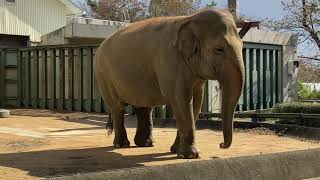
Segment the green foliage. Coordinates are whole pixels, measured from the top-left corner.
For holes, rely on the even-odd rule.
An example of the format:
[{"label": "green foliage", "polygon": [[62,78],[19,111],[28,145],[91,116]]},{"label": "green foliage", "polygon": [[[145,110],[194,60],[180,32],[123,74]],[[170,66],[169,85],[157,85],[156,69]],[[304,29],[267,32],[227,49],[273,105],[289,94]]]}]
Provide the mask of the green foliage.
[{"label": "green foliage", "polygon": [[274,107],[274,112],[279,113],[298,113],[315,114],[320,114],[320,103],[309,103],[297,102],[294,102],[290,103],[286,103],[276,104]]},{"label": "green foliage", "polygon": [[97,4],[96,0],[86,0],[88,6],[92,7],[90,8],[94,8],[98,5]]},{"label": "green foliage", "polygon": [[211,8],[217,6],[217,3],[214,1],[209,2],[207,5],[206,3],[206,8]]},{"label": "green foliage", "polygon": [[[296,113],[315,114],[320,114],[320,103],[306,103],[298,102],[294,102],[292,103],[286,103],[276,104],[273,111],[277,113]],[[283,124],[287,124],[303,126],[312,127],[320,127],[320,120],[318,119],[299,119],[301,118],[295,119],[290,119],[282,118],[277,121],[276,122],[276,123]]]},{"label": "green foliage", "polygon": [[299,81],[298,86],[298,92],[299,98],[306,99],[311,99],[320,98],[320,91],[312,90],[307,86],[303,85],[302,82]]}]

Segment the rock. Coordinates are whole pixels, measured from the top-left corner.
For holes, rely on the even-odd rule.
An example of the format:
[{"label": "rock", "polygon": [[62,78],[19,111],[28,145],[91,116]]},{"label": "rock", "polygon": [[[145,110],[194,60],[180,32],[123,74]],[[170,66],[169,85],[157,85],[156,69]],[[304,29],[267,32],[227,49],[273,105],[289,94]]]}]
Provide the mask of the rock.
[{"label": "rock", "polygon": [[9,110],[1,109],[0,110],[0,118],[8,118],[10,115],[10,111]]}]

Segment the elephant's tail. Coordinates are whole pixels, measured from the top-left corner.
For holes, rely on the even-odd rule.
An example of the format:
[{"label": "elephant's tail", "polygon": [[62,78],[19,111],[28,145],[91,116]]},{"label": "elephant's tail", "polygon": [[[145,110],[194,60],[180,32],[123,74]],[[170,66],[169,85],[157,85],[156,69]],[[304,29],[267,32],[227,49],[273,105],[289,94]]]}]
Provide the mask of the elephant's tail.
[{"label": "elephant's tail", "polygon": [[112,134],[113,130],[113,123],[110,110],[108,110],[108,122],[106,124],[106,128],[108,132],[108,136],[110,136]]}]

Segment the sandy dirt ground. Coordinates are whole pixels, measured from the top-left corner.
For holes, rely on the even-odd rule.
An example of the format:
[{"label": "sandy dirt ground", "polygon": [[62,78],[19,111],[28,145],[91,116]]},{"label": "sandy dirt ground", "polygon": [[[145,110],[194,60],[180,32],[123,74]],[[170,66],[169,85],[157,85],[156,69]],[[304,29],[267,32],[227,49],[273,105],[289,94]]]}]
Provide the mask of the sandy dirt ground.
[{"label": "sandy dirt ground", "polygon": [[[35,179],[63,175],[67,175],[79,173],[103,171],[115,169],[178,163],[194,161],[195,160],[187,160],[177,159],[175,154],[171,154],[169,150],[177,131],[173,128],[154,128],[155,147],[141,148],[135,146],[133,141],[136,122],[134,117],[126,117],[126,123],[128,135],[131,144],[131,148],[119,149],[115,149],[112,145],[114,134],[108,137],[104,125],[105,117],[98,115],[81,113],[61,114],[47,111],[21,110],[13,110],[14,115],[9,118],[0,119],[0,179]],[[222,140],[222,131],[206,130],[198,130],[196,136],[196,141],[201,153],[201,160],[239,156],[254,155],[320,147],[320,142],[301,141],[297,139],[286,137],[279,137],[271,131],[263,129],[256,129],[243,131],[235,129],[234,140],[230,149],[225,150],[219,149],[218,145]]]}]

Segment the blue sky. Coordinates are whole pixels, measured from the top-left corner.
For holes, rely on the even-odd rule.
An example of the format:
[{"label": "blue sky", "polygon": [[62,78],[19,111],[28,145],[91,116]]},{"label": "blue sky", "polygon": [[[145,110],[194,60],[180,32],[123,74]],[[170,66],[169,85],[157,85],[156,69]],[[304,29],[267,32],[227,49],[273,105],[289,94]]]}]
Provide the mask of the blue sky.
[{"label": "blue sky", "polygon": [[[246,16],[259,19],[270,18],[281,19],[285,14],[283,10],[282,11],[281,0],[241,0],[239,1],[240,9],[240,14],[246,15]],[[219,7],[226,7],[227,5],[227,0],[216,0],[216,3],[217,1]],[[211,2],[208,0],[204,0],[204,3]]]}]

